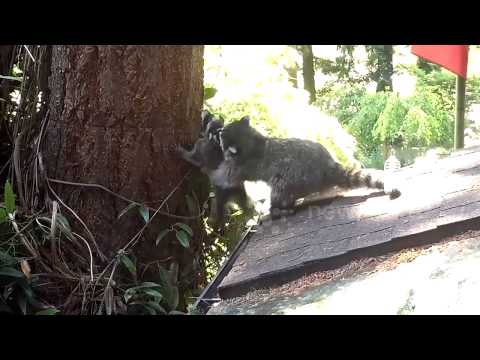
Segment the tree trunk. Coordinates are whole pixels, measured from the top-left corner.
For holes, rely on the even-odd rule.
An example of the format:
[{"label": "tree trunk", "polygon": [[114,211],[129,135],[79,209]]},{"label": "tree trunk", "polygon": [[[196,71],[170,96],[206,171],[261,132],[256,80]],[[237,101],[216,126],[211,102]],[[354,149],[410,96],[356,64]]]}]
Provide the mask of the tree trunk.
[{"label": "tree trunk", "polygon": [[378,46],[373,46],[377,56],[377,62],[376,81],[377,83],[376,92],[385,91],[393,91],[393,85],[392,81],[393,71],[393,45],[382,45]]},{"label": "tree trunk", "polygon": [[316,98],[315,82],[314,77],[315,73],[314,69],[312,45],[304,45],[300,48],[302,49],[303,65],[303,69],[304,89],[310,93],[310,103],[315,102]]},{"label": "tree trunk", "polygon": [[[13,45],[0,45],[0,75],[6,76],[10,76],[11,63],[14,47]],[[5,102],[9,100],[9,95],[10,91],[12,82],[9,80],[4,79],[0,79],[0,98],[3,100],[0,100],[0,116],[3,116],[3,112],[6,106]]]},{"label": "tree trunk", "polygon": [[[99,184],[129,199],[157,208],[180,182],[190,167],[184,162],[179,160],[174,151],[176,144],[192,143],[198,134],[203,96],[203,46],[53,46],[51,63],[49,117],[44,144],[44,153],[48,178],[72,182]],[[131,239],[144,224],[138,211],[130,211],[119,219],[118,215],[129,203],[100,189],[49,182],[52,187],[62,200],[77,213],[87,225],[105,255],[110,258]],[[172,248],[183,250],[177,242],[162,242],[161,246],[155,247],[154,238],[143,238],[135,250],[135,255],[144,261],[157,260],[163,255],[172,253]],[[184,204],[186,189],[183,185],[170,199],[162,209],[174,213]],[[164,217],[148,228],[156,230],[166,228],[168,224],[179,220]],[[78,223],[76,229],[82,228]]]},{"label": "tree trunk", "polygon": [[[11,149],[12,145],[7,130],[7,113],[8,105],[10,102],[10,93],[13,89],[14,82],[6,79],[0,79],[0,164],[5,164],[11,156]],[[12,58],[15,46],[11,45],[0,45],[0,75],[11,76],[10,72],[12,63]],[[7,171],[0,175],[0,184],[3,186],[7,177]]]}]

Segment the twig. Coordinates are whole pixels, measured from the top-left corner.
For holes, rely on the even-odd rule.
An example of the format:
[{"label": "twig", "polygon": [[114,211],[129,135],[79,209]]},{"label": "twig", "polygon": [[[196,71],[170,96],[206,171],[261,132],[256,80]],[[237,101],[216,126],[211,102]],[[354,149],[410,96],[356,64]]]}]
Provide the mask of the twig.
[{"label": "twig", "polygon": [[124,251],[132,244],[135,245],[138,240],[138,239],[146,228],[151,222],[156,215],[160,212],[160,210],[166,203],[170,198],[178,189],[181,185],[185,179],[190,173],[190,170],[180,181],[176,186],[163,201],[154,213],[144,225],[121,250]]},{"label": "twig", "polygon": [[80,235],[74,232],[71,233],[78,237],[84,242],[88,249],[90,257],[90,269],[91,281],[93,284],[94,279],[93,274],[93,255],[90,247],[87,241]]},{"label": "twig", "polygon": [[[127,198],[119,194],[114,192],[102,185],[93,183],[83,183],[73,182],[55,179],[47,178],[51,182],[69,185],[75,186],[90,187],[97,188],[105,191],[112,195],[125,201],[126,202],[140,206],[145,206],[145,205],[136,201]],[[189,219],[193,220],[203,216],[204,212],[203,211],[195,216],[185,216],[177,215],[162,211],[159,211],[159,213],[168,217],[176,218],[181,219]],[[145,207],[152,211],[155,211],[155,209],[148,206]]]},{"label": "twig", "polygon": [[23,46],[34,63],[36,62],[35,59],[26,45],[23,45]]},{"label": "twig", "polygon": [[107,260],[106,256],[102,253],[96,242],[95,238],[91,232],[88,227],[83,221],[76,213],[74,213],[76,212],[66,205],[56,193],[50,185],[48,178],[46,180],[48,188],[49,188],[52,193],[63,206],[72,213],[72,214],[82,225],[86,230],[96,248],[97,251],[102,259],[103,260]]}]

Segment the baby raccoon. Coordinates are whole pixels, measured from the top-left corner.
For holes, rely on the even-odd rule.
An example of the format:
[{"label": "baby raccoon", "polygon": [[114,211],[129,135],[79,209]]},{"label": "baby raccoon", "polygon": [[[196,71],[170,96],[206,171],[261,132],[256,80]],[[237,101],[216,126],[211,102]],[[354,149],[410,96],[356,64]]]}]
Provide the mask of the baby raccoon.
[{"label": "baby raccoon", "polygon": [[223,126],[223,120],[215,118],[211,113],[205,110],[202,114],[202,127],[200,137],[195,143],[192,150],[188,151],[179,145],[177,151],[181,157],[193,165],[200,168],[202,172],[208,176],[214,188],[216,205],[215,206],[213,226],[223,227],[225,220],[225,205],[230,201],[235,201],[242,209],[246,210],[251,208],[250,202],[245,190],[244,184],[241,180],[231,176],[228,177],[229,181],[225,181],[227,177],[219,176],[219,174],[225,174],[229,173],[228,169],[224,166],[224,158],[219,141],[219,134]]},{"label": "baby raccoon", "polygon": [[[217,176],[224,177],[226,182],[231,180],[256,181],[260,180],[266,182],[271,188],[271,206],[270,213],[272,218],[277,218],[282,215],[293,213],[295,201],[310,194],[324,191],[336,186],[343,188],[351,188],[366,187],[384,190],[384,185],[381,180],[375,179],[361,171],[349,170],[344,168],[334,160],[325,147],[318,143],[294,138],[284,139],[265,137],[250,126],[249,117],[247,116],[226,126],[220,134],[220,142],[225,155],[224,168],[231,170]],[[400,192],[396,189],[389,193],[392,199],[399,196]]]}]

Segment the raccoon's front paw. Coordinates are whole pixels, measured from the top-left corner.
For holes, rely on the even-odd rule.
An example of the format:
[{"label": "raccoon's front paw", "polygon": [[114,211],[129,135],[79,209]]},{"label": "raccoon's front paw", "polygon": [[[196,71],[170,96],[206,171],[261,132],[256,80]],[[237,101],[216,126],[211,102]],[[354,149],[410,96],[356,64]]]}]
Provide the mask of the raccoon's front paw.
[{"label": "raccoon's front paw", "polygon": [[188,151],[180,145],[177,144],[174,149],[175,152],[179,157],[184,158],[185,158]]}]

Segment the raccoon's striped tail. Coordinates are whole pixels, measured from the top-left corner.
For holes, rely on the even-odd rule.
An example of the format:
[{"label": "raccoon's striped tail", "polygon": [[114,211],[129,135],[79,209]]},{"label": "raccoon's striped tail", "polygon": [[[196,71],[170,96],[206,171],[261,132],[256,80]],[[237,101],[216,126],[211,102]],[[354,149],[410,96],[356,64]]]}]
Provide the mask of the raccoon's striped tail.
[{"label": "raccoon's striped tail", "polygon": [[339,186],[348,189],[353,189],[363,187],[372,188],[382,190],[389,195],[391,199],[398,198],[401,194],[398,189],[393,189],[387,192],[385,190],[384,182],[380,179],[371,175],[366,172],[361,170],[349,169],[345,169],[341,168],[341,172]]}]

